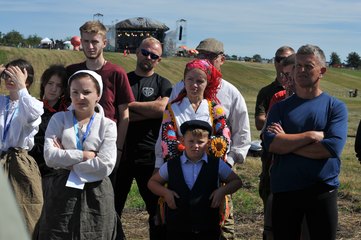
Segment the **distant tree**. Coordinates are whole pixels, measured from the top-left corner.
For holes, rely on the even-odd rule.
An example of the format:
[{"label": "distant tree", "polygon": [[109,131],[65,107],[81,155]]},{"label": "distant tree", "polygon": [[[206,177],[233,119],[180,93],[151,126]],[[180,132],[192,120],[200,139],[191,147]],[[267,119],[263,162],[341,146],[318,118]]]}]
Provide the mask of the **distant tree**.
[{"label": "distant tree", "polygon": [[29,36],[26,40],[25,38],[25,43],[27,46],[31,46],[33,47],[39,45],[42,38],[38,36],[35,34],[33,35],[29,35]]},{"label": "distant tree", "polygon": [[231,58],[233,60],[237,60],[237,55],[232,55]]},{"label": "distant tree", "polygon": [[245,56],[244,59],[245,62],[249,62],[253,59],[247,56]]},{"label": "distant tree", "polygon": [[14,30],[10,31],[12,32],[9,32],[3,36],[4,44],[12,46],[17,46],[23,44],[24,40],[23,36],[18,32]]},{"label": "distant tree", "polygon": [[339,56],[336,52],[332,52],[330,56],[330,66],[340,66],[341,64],[341,60]]},{"label": "distant tree", "polygon": [[359,54],[356,53],[356,52],[353,52],[349,53],[349,54],[347,58],[347,64],[349,67],[358,68],[361,66],[361,60]]},{"label": "distant tree", "polygon": [[0,30],[0,44],[3,44],[3,35],[4,35]]},{"label": "distant tree", "polygon": [[262,62],[262,59],[260,55],[259,54],[255,54],[253,57],[253,60],[256,62]]}]

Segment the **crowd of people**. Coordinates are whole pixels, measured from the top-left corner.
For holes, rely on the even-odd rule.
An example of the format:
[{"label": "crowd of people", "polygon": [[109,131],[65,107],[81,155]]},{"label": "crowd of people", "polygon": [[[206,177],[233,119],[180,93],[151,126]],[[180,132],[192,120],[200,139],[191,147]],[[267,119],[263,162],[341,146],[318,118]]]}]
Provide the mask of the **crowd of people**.
[{"label": "crowd of people", "polygon": [[[162,43],[153,37],[145,38],[137,48],[135,70],[128,73],[121,67],[105,59],[103,53],[107,43],[105,26],[98,21],[88,21],[79,28],[85,61],[67,66],[52,65],[41,75],[40,100],[30,95],[28,89],[34,78],[34,69],[27,60],[17,59],[0,68],[0,78],[8,92],[7,96],[0,96],[0,132],[2,139],[0,146],[1,185],[7,177],[10,187],[4,187],[9,196],[0,196],[0,203],[16,202],[19,210],[14,210],[12,218],[19,223],[19,232],[10,227],[5,232],[7,239],[63,239],[92,239],[121,240],[126,238],[122,225],[122,213],[134,179],[149,216],[149,239],[198,239],[202,240],[235,239],[232,194],[242,187],[242,181],[231,167],[245,161],[251,143],[250,122],[245,99],[236,87],[222,77],[221,67],[225,62],[223,43],[213,38],[203,39],[196,48],[199,54],[185,65],[183,78],[173,86],[169,80],[154,72],[162,59]],[[255,126],[260,133],[263,149],[259,191],[264,207],[264,226],[263,239],[335,239],[338,221],[337,196],[342,151],[347,137],[347,109],[344,103],[322,91],[320,83],[326,71],[325,55],[317,45],[303,45],[296,51],[287,45],[276,50],[275,59],[276,79],[259,91],[255,108]],[[361,126],[359,126],[354,149],[360,161]],[[5,210],[3,216],[8,217],[11,213]]]}]

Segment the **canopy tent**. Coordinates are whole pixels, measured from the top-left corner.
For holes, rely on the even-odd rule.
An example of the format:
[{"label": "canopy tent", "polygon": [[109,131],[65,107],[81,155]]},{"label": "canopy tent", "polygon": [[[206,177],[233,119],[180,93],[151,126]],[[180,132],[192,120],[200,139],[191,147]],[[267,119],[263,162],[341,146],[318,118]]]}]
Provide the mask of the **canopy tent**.
[{"label": "canopy tent", "polygon": [[141,30],[148,29],[160,29],[164,31],[164,32],[170,29],[164,24],[156,20],[150,18],[142,17],[137,17],[135,18],[130,18],[122,21],[116,24],[116,28],[127,29],[143,29]]},{"label": "canopy tent", "polygon": [[50,39],[46,37],[46,38],[43,39],[39,42],[42,44],[52,44],[52,40],[50,40]]},{"label": "canopy tent", "polygon": [[162,43],[164,42],[165,32],[170,29],[164,24],[156,20],[150,18],[142,17],[137,17],[135,18],[130,18],[117,23],[115,26],[116,33],[115,34],[115,51],[129,51],[133,53],[140,44],[143,39],[151,36],[156,38]]}]

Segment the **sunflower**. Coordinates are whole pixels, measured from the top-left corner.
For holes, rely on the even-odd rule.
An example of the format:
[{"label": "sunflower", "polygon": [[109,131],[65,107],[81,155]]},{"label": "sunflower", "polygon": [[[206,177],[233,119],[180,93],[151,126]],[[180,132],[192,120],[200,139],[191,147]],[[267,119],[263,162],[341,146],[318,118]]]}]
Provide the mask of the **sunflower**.
[{"label": "sunflower", "polygon": [[227,150],[227,141],[222,137],[215,137],[211,139],[211,145],[210,143],[211,152],[215,157],[219,158],[224,156]]}]

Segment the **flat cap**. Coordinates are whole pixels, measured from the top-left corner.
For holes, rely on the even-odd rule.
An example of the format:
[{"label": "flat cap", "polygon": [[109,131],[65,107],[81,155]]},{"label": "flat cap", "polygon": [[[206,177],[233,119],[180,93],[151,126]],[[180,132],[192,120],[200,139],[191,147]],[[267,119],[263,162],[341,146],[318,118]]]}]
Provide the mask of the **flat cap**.
[{"label": "flat cap", "polygon": [[197,51],[204,51],[216,54],[219,54],[224,53],[224,47],[223,43],[213,38],[208,38],[203,40],[202,40],[196,48]]},{"label": "flat cap", "polygon": [[187,130],[202,129],[208,131],[209,135],[210,136],[212,132],[212,128],[210,124],[208,122],[199,120],[190,120],[185,122],[180,126],[180,130],[183,135],[185,134]]}]

